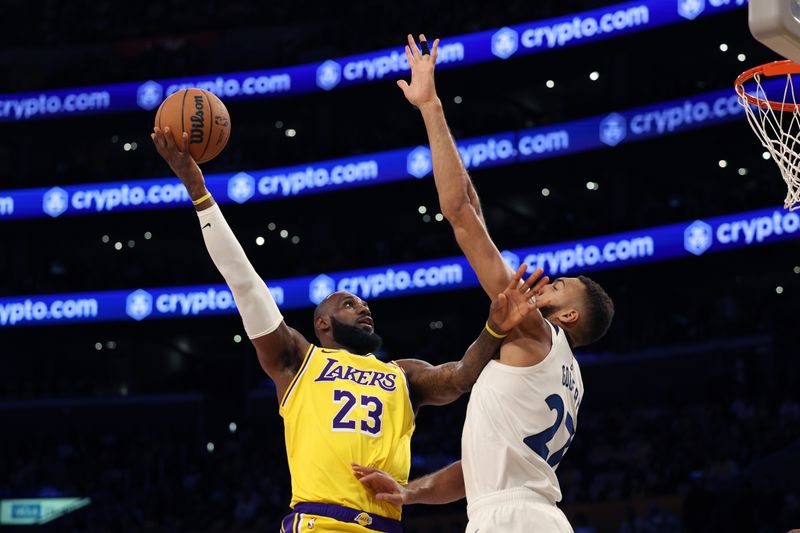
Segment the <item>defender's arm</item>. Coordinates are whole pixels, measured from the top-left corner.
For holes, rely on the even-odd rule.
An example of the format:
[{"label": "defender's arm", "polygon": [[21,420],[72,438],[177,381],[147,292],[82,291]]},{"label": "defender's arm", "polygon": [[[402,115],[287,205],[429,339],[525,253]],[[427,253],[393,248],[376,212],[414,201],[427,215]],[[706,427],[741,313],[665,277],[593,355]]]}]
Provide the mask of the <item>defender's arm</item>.
[{"label": "defender's arm", "polygon": [[486,365],[498,351],[503,339],[531,312],[537,312],[546,302],[537,302],[534,295],[548,280],[541,269],[537,269],[525,282],[521,283],[522,276],[528,265],[522,264],[505,288],[491,304],[489,317],[485,327],[460,360],[446,363],[436,366],[421,360],[409,359],[397,361],[406,374],[409,384],[412,400],[415,410],[424,405],[442,405],[453,402],[464,393],[469,391]]},{"label": "defender's arm", "polygon": [[434,78],[434,71],[438,48],[438,38],[434,43],[431,56],[421,54],[410,34],[406,53],[412,72],[411,85],[400,79],[398,83],[406,98],[421,111],[430,143],[433,165],[433,173],[442,212],[453,228],[459,245],[476,273],[483,288],[488,295],[492,296],[503,290],[514,273],[503,260],[497,248],[488,234],[478,196],[461,159],[447,124],[441,102],[436,93]]},{"label": "defender's arm", "polygon": [[399,506],[410,504],[447,504],[466,497],[461,461],[457,461],[438,471],[412,481],[406,487],[400,484],[384,471],[375,468],[353,465],[354,474],[362,483],[374,493],[377,500],[384,501]]}]

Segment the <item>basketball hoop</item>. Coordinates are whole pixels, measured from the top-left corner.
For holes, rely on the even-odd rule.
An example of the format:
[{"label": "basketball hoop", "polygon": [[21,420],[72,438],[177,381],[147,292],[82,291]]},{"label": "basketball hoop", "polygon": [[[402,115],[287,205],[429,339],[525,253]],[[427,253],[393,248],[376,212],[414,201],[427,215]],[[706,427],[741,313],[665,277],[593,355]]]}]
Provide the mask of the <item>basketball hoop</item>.
[{"label": "basketball hoop", "polygon": [[[783,206],[792,211],[800,208],[800,105],[795,97],[792,74],[800,74],[800,65],[789,60],[784,60],[765,64],[745,71],[736,79],[735,86],[739,99],[739,103],[744,107],[749,124],[762,144],[777,163],[788,190]],[[761,79],[785,76],[786,81],[780,101],[775,98],[768,98]],[[755,93],[748,93],[743,85],[752,80],[755,84]]]}]

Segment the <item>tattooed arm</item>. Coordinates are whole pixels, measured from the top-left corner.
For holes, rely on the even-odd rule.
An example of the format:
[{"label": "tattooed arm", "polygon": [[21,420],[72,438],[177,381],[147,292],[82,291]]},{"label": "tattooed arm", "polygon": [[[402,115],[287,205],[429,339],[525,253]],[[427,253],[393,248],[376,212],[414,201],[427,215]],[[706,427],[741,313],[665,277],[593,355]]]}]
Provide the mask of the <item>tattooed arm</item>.
[{"label": "tattooed arm", "polygon": [[542,278],[543,271],[539,268],[522,284],[521,279],[527,267],[522,264],[505,290],[492,301],[489,318],[485,327],[460,360],[434,366],[424,361],[413,359],[400,360],[396,362],[405,372],[409,383],[413,405],[415,410],[424,405],[443,405],[453,402],[464,393],[470,390],[485,366],[497,352],[505,336],[531,312],[536,311],[545,303],[535,301],[534,294],[549,280],[546,276]]}]

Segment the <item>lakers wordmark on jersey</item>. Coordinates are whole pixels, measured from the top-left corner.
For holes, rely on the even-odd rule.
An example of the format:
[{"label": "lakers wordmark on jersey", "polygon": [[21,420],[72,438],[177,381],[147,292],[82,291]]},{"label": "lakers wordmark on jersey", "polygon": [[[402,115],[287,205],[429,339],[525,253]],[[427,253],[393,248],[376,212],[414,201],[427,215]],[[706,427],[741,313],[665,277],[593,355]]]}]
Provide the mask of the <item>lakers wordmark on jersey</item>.
[{"label": "lakers wordmark on jersey", "polygon": [[361,356],[337,349],[328,349],[311,345],[299,370],[282,399],[279,411],[284,420],[286,448],[292,483],[292,507],[303,502],[328,503],[352,508],[399,520],[402,513],[398,507],[378,501],[352,474],[352,463],[380,468],[402,483],[407,483],[410,467],[410,441],[415,425],[408,385],[403,370],[394,363],[384,363],[373,355]]}]

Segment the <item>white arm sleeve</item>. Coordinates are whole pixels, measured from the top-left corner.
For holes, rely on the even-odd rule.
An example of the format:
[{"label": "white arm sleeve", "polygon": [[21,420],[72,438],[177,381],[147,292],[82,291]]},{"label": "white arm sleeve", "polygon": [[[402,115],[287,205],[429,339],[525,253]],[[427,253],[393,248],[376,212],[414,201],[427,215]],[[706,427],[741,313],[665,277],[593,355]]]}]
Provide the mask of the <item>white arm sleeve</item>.
[{"label": "white arm sleeve", "polygon": [[222,275],[231,291],[243,322],[248,338],[253,339],[271,333],[279,326],[283,318],[272,296],[265,283],[258,275],[226,221],[218,205],[197,212],[202,232],[208,252],[217,268]]}]

